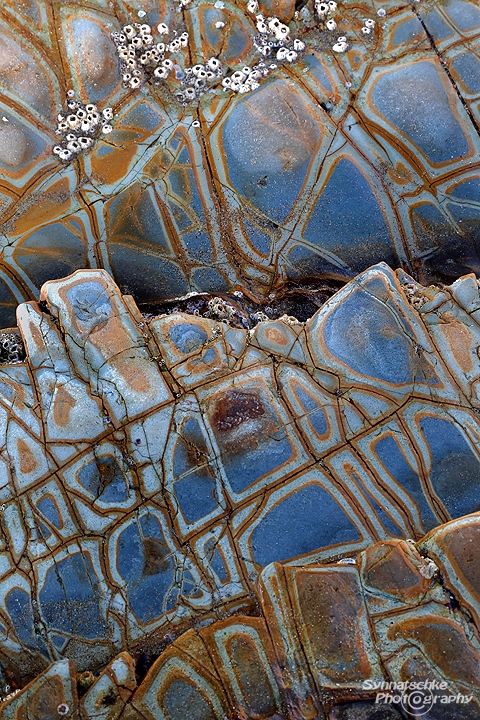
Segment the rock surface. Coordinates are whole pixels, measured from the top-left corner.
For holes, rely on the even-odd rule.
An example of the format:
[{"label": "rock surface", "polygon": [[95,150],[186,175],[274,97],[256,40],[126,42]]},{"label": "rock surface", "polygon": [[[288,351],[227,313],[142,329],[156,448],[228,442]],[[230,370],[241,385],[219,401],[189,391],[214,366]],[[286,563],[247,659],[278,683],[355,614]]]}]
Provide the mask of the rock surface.
[{"label": "rock surface", "polygon": [[[306,45],[293,63],[266,56],[259,87],[246,94],[224,91],[221,75],[193,102],[178,102],[175,92],[185,92],[184,68],[216,59],[229,74],[259,62],[255,16],[242,1],[224,0],[218,6],[204,0],[181,4],[133,0],[73,2],[62,0],[3,0],[0,9],[0,242],[0,327],[13,326],[16,304],[36,297],[43,282],[85,267],[105,267],[124,291],[146,304],[191,291],[221,292],[241,289],[260,301],[285,283],[321,275],[346,280],[380,260],[418,274],[418,279],[452,279],[479,269],[480,150],[480,96],[478,46],[480,31],[480,9],[474,0],[411,3],[399,0],[343,0],[329,18],[338,26],[331,31],[310,2],[296,14],[292,2],[264,0],[259,9],[290,23],[291,35]],[[122,72],[112,35],[133,20],[156,27],[159,20],[188,35],[188,47],[172,55],[179,68],[163,82],[152,76],[135,89],[122,86]],[[114,109],[113,131],[67,164],[55,157],[57,114],[64,112],[67,91],[80,102]],[[344,54],[332,50],[338,36],[348,38]]]},{"label": "rock surface", "polygon": [[[0,367],[0,497],[2,518],[0,595],[1,619],[0,657],[16,679],[23,682],[55,660],[67,656],[81,670],[97,670],[119,651],[160,646],[189,625],[255,608],[258,573],[272,562],[292,561],[296,566],[351,556],[381,540],[422,537],[431,528],[479,509],[479,328],[479,284],[471,274],[442,289],[418,286],[410,277],[381,263],[360,275],[329,300],[305,325],[288,316],[244,330],[205,318],[178,313],[146,319],[103,270],[84,270],[43,287],[39,303],[25,303],[18,308],[18,326],[24,342],[26,361]],[[381,575],[382,558],[377,559],[373,576]]]},{"label": "rock surface", "polygon": [[[262,570],[257,585],[260,611],[256,617],[237,615],[202,629],[188,630],[164,650],[138,685],[132,658],[127,652],[120,653],[97,678],[76,675],[74,664],[65,660],[57,661],[27,687],[0,706],[1,720],[19,720],[26,717],[44,720],[65,716],[77,720],[192,720],[321,718],[327,720],[395,720],[420,716],[430,720],[474,720],[480,716],[480,649],[477,620],[480,606],[478,547],[480,512],[436,528],[417,544],[399,539],[378,542],[359,554],[351,563],[316,564],[298,567],[275,563]],[[404,692],[387,689],[404,683]]]}]

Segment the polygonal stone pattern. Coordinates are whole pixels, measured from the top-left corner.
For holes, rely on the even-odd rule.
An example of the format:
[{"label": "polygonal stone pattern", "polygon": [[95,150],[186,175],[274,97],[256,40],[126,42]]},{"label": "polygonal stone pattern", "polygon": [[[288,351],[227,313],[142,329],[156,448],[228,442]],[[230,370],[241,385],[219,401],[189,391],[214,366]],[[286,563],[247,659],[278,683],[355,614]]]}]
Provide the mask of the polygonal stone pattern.
[{"label": "polygonal stone pattern", "polygon": [[[450,522],[429,533],[419,544],[394,538],[373,544],[349,561],[297,567],[274,563],[262,570],[256,588],[259,604],[258,617],[238,615],[216,622],[203,629],[191,629],[181,635],[160,654],[138,685],[132,659],[125,651],[111,661],[97,679],[91,673],[75,674],[74,664],[59,660],[25,689],[5,700],[0,719],[30,717],[42,720],[64,715],[81,720],[116,720],[120,718],[154,720],[220,720],[238,718],[289,720],[300,718],[371,720],[399,720],[414,716],[476,720],[480,714],[480,647],[477,622],[465,611],[475,608],[478,617],[480,593],[478,555],[470,543],[480,530],[480,512]],[[53,682],[61,688],[56,709],[51,707]],[[403,692],[388,690],[388,683],[410,683]],[[48,707],[39,702],[41,695],[51,700]],[[82,697],[77,702],[77,686]]]},{"label": "polygonal stone pattern", "polygon": [[[28,679],[54,661],[70,658],[80,671],[99,668],[117,653],[160,641],[198,621],[253,608],[255,584],[263,567],[286,561],[293,567],[355,554],[375,542],[420,537],[440,524],[479,510],[479,466],[480,299],[478,282],[472,274],[443,289],[418,286],[410,277],[383,264],[370,268],[336,294],[305,324],[287,316],[258,324],[252,332],[182,312],[145,319],[131,298],[123,297],[105,270],[83,270],[43,286],[40,303],[23,303],[18,309],[18,324],[25,346],[27,361],[0,367],[1,500],[0,575],[0,659],[18,681]],[[367,627],[357,578],[347,568],[336,570],[361,627]],[[474,609],[473,580],[464,566],[465,605]],[[346,687],[361,667],[376,673],[373,659],[334,681]],[[373,603],[382,612],[396,605],[393,589],[391,600]],[[320,672],[324,685],[329,677],[328,663]],[[370,658],[371,646],[367,644],[358,656]],[[287,569],[294,585],[302,577]],[[319,581],[324,596],[329,584]],[[407,593],[396,600],[409,603]],[[400,651],[392,640],[392,654]]]},{"label": "polygonal stone pattern", "polygon": [[[126,1],[66,2],[62,0],[4,0],[0,9],[0,214],[2,251],[0,269],[0,325],[13,326],[16,303],[36,297],[43,282],[85,267],[105,267],[124,290],[146,304],[194,290],[216,292],[241,288],[260,300],[285,282],[321,274],[346,280],[379,260],[431,277],[455,277],[478,269],[480,189],[479,138],[480,111],[479,58],[480,11],[475,0],[443,0],[418,3],[341,0],[334,33],[326,30],[309,2],[296,16],[294,2],[260,2],[263,14],[276,13],[307,46],[296,63],[279,66],[246,96],[224,92],[220,81],[196,103],[184,105],[174,98],[181,81],[157,85],[150,81],[135,90],[122,87],[120,67],[111,33],[136,20],[156,26],[160,20],[188,33],[191,62],[204,62],[212,55],[231,72],[254,62],[254,16],[241,0],[224,0],[221,9],[201,0],[186,4]],[[114,107],[114,131],[73,162],[63,165],[54,154],[56,118],[70,89],[80,102]],[[337,34],[348,38],[347,53],[332,51]],[[377,23],[369,36],[360,31],[365,17]]]}]

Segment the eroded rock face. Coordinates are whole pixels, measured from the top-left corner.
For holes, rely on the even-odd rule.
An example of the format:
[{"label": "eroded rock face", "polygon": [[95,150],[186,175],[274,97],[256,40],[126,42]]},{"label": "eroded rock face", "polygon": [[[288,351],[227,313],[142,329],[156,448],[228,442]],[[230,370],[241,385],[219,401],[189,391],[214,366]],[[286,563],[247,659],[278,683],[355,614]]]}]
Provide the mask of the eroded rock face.
[{"label": "eroded rock face", "polygon": [[[85,267],[105,267],[138,302],[153,302],[193,290],[215,292],[243,289],[259,301],[283,283],[320,275],[346,280],[378,261],[420,273],[420,277],[451,279],[478,269],[480,187],[479,152],[480,97],[478,47],[480,12],[475,0],[412,3],[343,0],[332,13],[320,17],[311,1],[296,13],[293,2],[262,1],[258,11],[288,24],[290,35],[304,45],[295,62],[264,56],[257,88],[245,94],[223,89],[222,77],[258,65],[261,34],[245,2],[226,0],[220,6],[198,0],[187,4],[127,1],[66,2],[62,0],[3,1],[0,11],[0,213],[2,252],[0,271],[0,327],[13,326],[15,305],[24,300],[36,298],[43,282]],[[122,84],[122,70],[113,35],[134,21],[154,27],[155,42],[188,34],[188,46],[170,56],[178,67],[165,80],[144,72],[140,64],[138,87]],[[98,138],[89,150],[64,165],[53,152],[58,113],[64,113],[67,90],[80,102],[114,109],[113,132]],[[224,71],[190,100],[178,100],[176,93],[186,93],[185,67],[205,64],[212,57]],[[158,21],[169,24],[171,36],[156,34]],[[345,52],[333,51],[338,36],[346,38]]]},{"label": "eroded rock face", "polygon": [[77,720],[116,720],[120,718],[156,720],[185,720],[237,718],[324,718],[330,720],[397,720],[421,716],[440,720],[447,717],[475,720],[480,714],[480,646],[477,633],[480,598],[478,547],[480,516],[479,512],[438,527],[418,543],[396,539],[381,541],[367,548],[349,562],[295,566],[275,563],[263,569],[256,586],[260,609],[256,617],[238,615],[180,635],[158,658],[138,685],[131,656],[123,651],[97,677],[76,674],[74,664],[64,659],[55,663],[25,689],[5,703],[1,719],[28,717],[44,720],[64,715]]},{"label": "eroded rock face", "polygon": [[[40,301],[18,307],[18,326],[24,342],[27,361],[0,367],[1,507],[2,518],[0,596],[1,619],[0,658],[17,681],[24,681],[62,656],[75,662],[79,671],[100,669],[117,652],[159,646],[186,626],[254,608],[259,572],[274,561],[304,565],[353,555],[377,542],[420,537],[440,524],[478,510],[479,438],[479,285],[472,274],[443,289],[418,286],[410,277],[381,264],[366,271],[336,294],[305,325],[289,317],[260,323],[248,331],[200,317],[179,313],[146,319],[103,270],[84,270],[43,286]],[[386,576],[382,558],[366,553],[366,583],[385,584],[385,592],[407,604],[426,591],[426,587],[397,588],[391,559]],[[411,620],[400,634],[411,637],[422,631]],[[461,581],[467,587],[476,585],[474,570]],[[348,603],[352,614],[361,600],[360,591]],[[464,603],[474,608],[470,589]],[[445,534],[443,548],[452,548]]]}]

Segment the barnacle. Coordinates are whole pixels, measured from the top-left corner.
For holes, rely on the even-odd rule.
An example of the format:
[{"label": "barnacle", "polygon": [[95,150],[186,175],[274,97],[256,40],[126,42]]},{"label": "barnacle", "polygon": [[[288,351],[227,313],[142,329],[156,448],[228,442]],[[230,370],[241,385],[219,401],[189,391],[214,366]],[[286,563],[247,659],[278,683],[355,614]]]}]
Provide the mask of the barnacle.
[{"label": "barnacle", "polygon": [[62,144],[58,144],[53,147],[53,154],[58,156],[62,161],[69,162],[83,151],[89,150],[93,145],[100,132],[105,135],[110,133],[113,128],[109,123],[113,118],[114,114],[112,108],[105,108],[100,115],[96,105],[92,103],[83,104],[73,100],[70,93],[66,103],[68,114],[65,115],[61,113],[57,115],[58,122],[55,134],[63,135]]}]

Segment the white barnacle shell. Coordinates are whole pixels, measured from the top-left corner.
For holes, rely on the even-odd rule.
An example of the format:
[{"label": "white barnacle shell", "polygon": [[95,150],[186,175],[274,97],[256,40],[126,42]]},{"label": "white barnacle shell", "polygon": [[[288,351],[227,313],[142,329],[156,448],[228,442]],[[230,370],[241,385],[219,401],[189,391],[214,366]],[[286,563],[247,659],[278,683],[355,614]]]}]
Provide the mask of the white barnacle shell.
[{"label": "white barnacle shell", "polygon": [[85,109],[81,108],[79,108],[76,113],[77,117],[81,120],[85,119],[87,117],[87,113]]},{"label": "white barnacle shell", "polygon": [[76,135],[72,133],[68,133],[65,138],[66,141],[69,142],[73,140],[76,140]]},{"label": "white barnacle shell", "polygon": [[348,46],[346,41],[341,41],[340,37],[337,42],[337,43],[334,44],[332,48],[334,52],[341,53],[345,52],[346,51]]},{"label": "white barnacle shell", "polygon": [[150,25],[145,23],[146,24],[140,24],[139,29],[140,33],[151,34],[151,27]]},{"label": "white barnacle shell", "polygon": [[167,58],[163,60],[162,61],[161,63],[163,67],[169,69],[167,70],[171,70],[173,67],[173,61],[168,58]]},{"label": "white barnacle shell", "polygon": [[329,0],[328,5],[330,13],[331,12],[333,12],[337,10],[337,2],[334,0]]},{"label": "white barnacle shell", "polygon": [[214,57],[210,57],[207,62],[206,64],[206,68],[212,71],[216,71],[220,69],[221,65],[220,61],[216,58]]},{"label": "white barnacle shell", "polygon": [[154,76],[161,79],[166,79],[168,76],[169,72],[167,68],[163,67],[156,67],[154,71]]},{"label": "white barnacle shell", "polygon": [[53,147],[53,154],[58,155],[62,152],[63,148],[59,145],[57,145]]},{"label": "white barnacle shell", "polygon": [[279,23],[274,32],[274,34],[277,40],[283,40],[287,38],[288,38],[290,30],[289,29],[285,24],[281,23]]},{"label": "white barnacle shell", "polygon": [[191,100],[195,99],[196,95],[195,89],[191,87],[185,89],[184,94],[185,99],[190,100]]},{"label": "white barnacle shell", "polygon": [[226,89],[230,88],[231,86],[232,81],[230,77],[227,77],[222,80],[222,86]]},{"label": "white barnacle shell", "polygon": [[277,61],[278,60],[284,60],[286,57],[288,51],[287,48],[283,47],[279,48],[276,54]]},{"label": "white barnacle shell", "polygon": [[253,14],[257,12],[259,6],[257,0],[250,0],[247,4],[247,10]]},{"label": "white barnacle shell", "polygon": [[113,114],[113,109],[110,107],[108,107],[103,109],[102,114],[105,120],[110,120],[113,118],[114,112]]},{"label": "white barnacle shell", "polygon": [[375,22],[373,19],[365,19],[364,22],[364,26],[368,28],[374,28],[376,23]]},{"label": "white barnacle shell", "polygon": [[89,137],[81,136],[79,137],[78,138],[78,142],[80,145],[82,149],[88,149],[93,143],[93,139]]},{"label": "white barnacle shell", "polygon": [[81,121],[76,114],[71,114],[69,115],[68,115],[66,120],[68,124],[71,129],[75,129],[80,125]]},{"label": "white barnacle shell", "polygon": [[289,62],[295,62],[298,58],[298,54],[293,50],[291,50],[287,52],[286,56],[286,60]]},{"label": "white barnacle shell", "polygon": [[61,122],[59,122],[57,126],[57,130],[60,132],[64,132],[68,130],[69,128],[69,126],[67,122],[63,121]]},{"label": "white barnacle shell", "polygon": [[132,25],[128,25],[123,27],[123,32],[125,36],[129,39],[130,39],[134,38],[137,34],[137,32],[136,28]]},{"label": "white barnacle shell", "polygon": [[169,34],[169,29],[168,25],[164,23],[160,23],[157,27],[157,30],[160,35],[165,35]]},{"label": "white barnacle shell", "polygon": [[238,92],[242,83],[241,83],[238,81],[232,80],[230,87],[231,90],[237,92]]},{"label": "white barnacle shell", "polygon": [[317,13],[321,18],[325,16],[329,11],[328,3],[324,2],[316,2],[315,4],[315,8]]},{"label": "white barnacle shell", "polygon": [[371,33],[371,29],[368,27],[364,26],[363,28],[362,26],[362,33],[366,35],[372,34]]},{"label": "white barnacle shell", "polygon": [[239,70],[232,73],[231,78],[233,82],[242,82],[245,80],[246,76],[241,70]]},{"label": "white barnacle shell", "polygon": [[92,103],[85,105],[85,110],[87,113],[93,113],[97,112],[97,106],[94,104],[90,104]]},{"label": "white barnacle shell", "polygon": [[59,154],[60,159],[66,161],[67,161],[72,157],[72,153],[70,150],[61,148],[63,149],[61,151]]},{"label": "white barnacle shell", "polygon": [[82,120],[80,128],[82,132],[90,132],[91,128],[91,124],[89,120],[87,119],[83,119],[85,120]]},{"label": "white barnacle shell", "polygon": [[[109,124],[104,124],[102,127],[102,133],[106,135],[111,133],[113,131],[113,127]],[[132,80],[134,80],[133,77]]]},{"label": "white barnacle shell", "polygon": [[305,49],[305,43],[302,41],[298,39],[294,39],[293,44],[293,49],[296,51],[301,51]]},{"label": "white barnacle shell", "polygon": [[241,83],[239,89],[238,87],[238,92],[244,94],[242,93],[250,92],[251,90],[251,86],[247,83]]},{"label": "white barnacle shell", "polygon": [[337,24],[334,19],[329,19],[326,24],[326,28],[331,31],[335,30],[337,28]]},{"label": "white barnacle shell", "polygon": [[257,18],[257,29],[259,32],[264,34],[269,32],[268,27],[264,20],[263,19],[259,20]]},{"label": "white barnacle shell", "polygon": [[78,142],[77,138],[67,143],[67,149],[74,153],[74,154],[80,152],[82,148]]},{"label": "white barnacle shell", "polygon": [[273,31],[276,28],[281,24],[279,19],[277,17],[273,16],[274,17],[269,18],[267,22],[269,29]]}]

